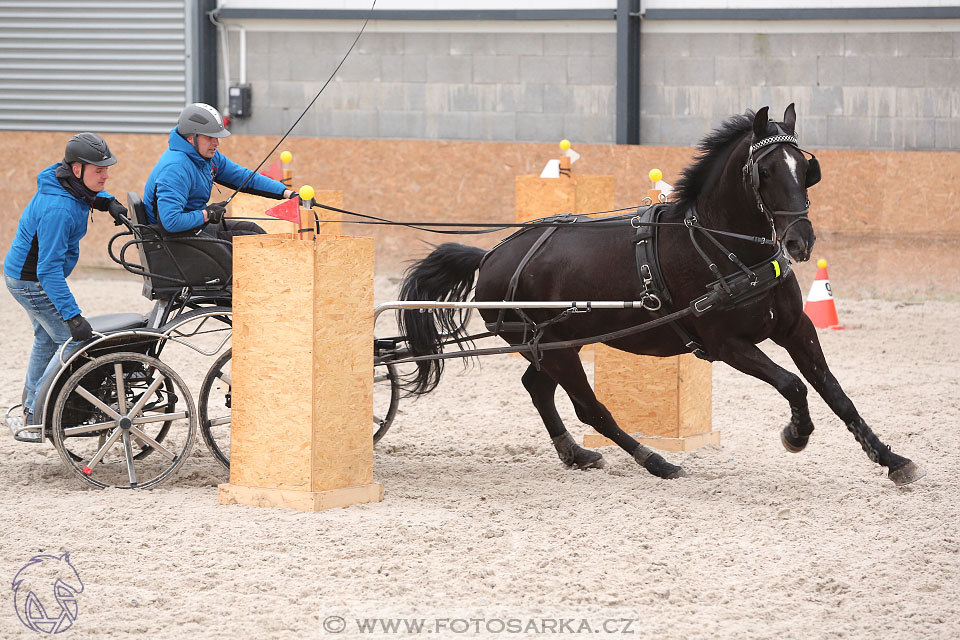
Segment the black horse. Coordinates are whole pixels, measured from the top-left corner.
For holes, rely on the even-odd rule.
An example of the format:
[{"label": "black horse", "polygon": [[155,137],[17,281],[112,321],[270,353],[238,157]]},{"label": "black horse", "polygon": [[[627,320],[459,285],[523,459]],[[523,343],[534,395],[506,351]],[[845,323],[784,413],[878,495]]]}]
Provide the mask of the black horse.
[{"label": "black horse", "polygon": [[[487,327],[511,344],[529,343],[533,333],[541,345],[606,335],[602,342],[626,352],[656,356],[670,356],[692,351],[710,360],[720,360],[775,387],[788,400],[792,415],[780,438],[791,453],[803,450],[814,428],[808,411],[807,390],[800,378],[772,362],[755,344],[770,339],[787,350],[806,380],[844,422],[871,460],[889,469],[889,478],[899,486],[923,477],[920,466],[896,454],[872,432],[827,367],[814,326],[803,312],[800,288],[787,260],[808,261],[815,239],[806,191],[821,178],[818,160],[800,148],[795,136],[796,112],[791,103],[780,123],[768,120],[768,108],[732,117],[699,144],[700,155],[683,171],[671,203],[655,207],[659,216],[570,221],[564,217],[550,219],[556,226],[535,226],[518,232],[489,252],[460,244],[446,243],[408,269],[400,291],[405,300],[465,300],[479,268],[475,292],[476,301],[595,300],[644,301],[643,307],[563,315],[548,310],[482,311]],[[562,349],[524,352],[531,363],[522,378],[564,464],[575,468],[603,467],[602,455],[576,445],[555,408],[554,395],[558,383],[571,398],[579,419],[626,450],[649,472],[662,478],[678,478],[687,474],[626,434],[596,397],[581,366],[578,344]],[[437,354],[443,349],[443,331],[457,326],[452,312],[400,311],[400,324],[414,355]],[[442,371],[442,360],[422,360],[408,390],[416,396],[434,389]],[[662,317],[668,310],[692,310],[676,321],[625,335],[608,335]],[[654,259],[638,267],[638,241],[655,245]],[[662,290],[655,287],[657,262],[662,274]]]}]

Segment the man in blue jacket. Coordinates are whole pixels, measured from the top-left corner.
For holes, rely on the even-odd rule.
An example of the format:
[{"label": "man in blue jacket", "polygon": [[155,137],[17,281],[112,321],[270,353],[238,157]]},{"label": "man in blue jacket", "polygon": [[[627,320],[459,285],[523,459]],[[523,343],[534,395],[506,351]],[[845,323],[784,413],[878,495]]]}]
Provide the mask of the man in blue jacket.
[{"label": "man in blue jacket", "polygon": [[233,190],[242,185],[241,191],[277,199],[286,199],[299,195],[282,183],[239,166],[218,151],[219,140],[231,134],[225,128],[220,113],[209,104],[197,103],[186,106],[180,113],[177,127],[169,134],[169,147],[162,155],[152,171],[145,186],[143,199],[148,219],[152,223],[159,221],[167,232],[203,231],[220,239],[228,239],[238,236],[265,232],[253,222],[224,220],[226,201],[207,204],[214,182]]},{"label": "man in blue jacket", "polygon": [[117,162],[103,138],[89,131],[72,137],[66,145],[63,161],[41,171],[37,177],[37,191],[22,213],[13,242],[3,264],[6,286],[18,303],[25,309],[33,327],[34,341],[28,365],[23,397],[25,424],[32,424],[32,412],[37,392],[51,371],[58,348],[68,340],[83,341],[92,337],[92,332],[65,280],[78,261],[80,240],[86,233],[90,209],[108,211],[115,217],[128,211],[103,189],[109,176],[108,168]]}]

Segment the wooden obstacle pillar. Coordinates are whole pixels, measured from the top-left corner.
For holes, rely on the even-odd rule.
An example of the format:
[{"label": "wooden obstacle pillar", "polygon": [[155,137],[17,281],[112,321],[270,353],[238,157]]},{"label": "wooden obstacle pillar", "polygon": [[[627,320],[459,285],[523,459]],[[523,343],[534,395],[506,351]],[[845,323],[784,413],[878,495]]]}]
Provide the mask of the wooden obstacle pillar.
[{"label": "wooden obstacle pillar", "polygon": [[374,240],[370,238],[319,235],[312,239],[300,239],[288,233],[234,238],[232,402],[230,483],[219,486],[219,503],[288,508],[311,511],[378,501],[383,499],[383,485],[373,481],[372,419],[373,389],[373,292]]},{"label": "wooden obstacle pillar", "polygon": [[[658,449],[672,451],[685,451],[720,442],[720,432],[712,430],[712,364],[689,354],[662,358],[630,354],[604,345],[596,345],[594,387],[598,399],[606,406],[623,430],[631,434],[641,443]],[[584,435],[584,447],[610,446],[616,443],[596,433]]]}]

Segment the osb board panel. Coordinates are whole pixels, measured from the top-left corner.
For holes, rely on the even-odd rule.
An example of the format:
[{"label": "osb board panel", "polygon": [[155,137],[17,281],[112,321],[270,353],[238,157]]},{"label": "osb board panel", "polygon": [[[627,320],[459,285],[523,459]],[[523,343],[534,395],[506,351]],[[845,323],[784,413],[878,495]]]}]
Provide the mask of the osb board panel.
[{"label": "osb board panel", "polygon": [[[641,444],[660,450],[677,452],[694,450],[709,445],[720,445],[721,431],[709,431],[709,432],[677,438],[647,436],[639,433],[629,434]],[[616,446],[615,442],[596,433],[586,433],[583,438],[583,447],[594,448],[608,446]]]},{"label": "osb board panel", "polygon": [[665,358],[639,356],[620,351],[604,345],[596,345],[594,385],[597,397],[607,407],[623,431],[632,432],[638,431],[648,435],[671,437],[678,437],[678,361],[677,357]]},{"label": "osb board panel", "polygon": [[[955,269],[909,269],[903,265],[951,262],[960,250],[960,215],[955,206],[960,185],[960,152],[910,152],[813,149],[823,165],[823,181],[810,190],[811,214],[820,241],[813,257],[824,257],[847,272],[833,290],[897,296],[939,294],[960,291]],[[537,173],[556,153],[555,143],[502,143],[331,138],[288,138],[284,146],[293,152],[297,181],[343,192],[351,210],[397,220],[503,222],[516,219],[514,184],[517,176]],[[574,173],[614,176],[616,207],[638,206],[651,186],[646,174],[654,167],[661,169],[667,182],[673,184],[697,151],[692,147],[628,145],[576,145],[581,158],[574,166]],[[1,131],[0,142],[0,180],[4,185],[4,202],[0,204],[0,252],[6,252],[20,214],[35,191],[35,175],[61,157],[70,133]],[[167,145],[167,135],[105,134],[118,159],[106,188],[113,193],[140,192],[152,167]],[[395,272],[408,259],[426,254],[425,242],[438,242],[436,235],[410,229],[346,225],[345,232],[376,237],[378,270]],[[96,214],[81,248],[80,266],[113,266],[106,252],[106,242],[116,229],[106,214]],[[219,149],[237,163],[254,168],[277,141],[274,137],[231,135]],[[857,234],[850,251],[882,241],[884,249],[874,256],[847,262],[847,254],[832,250],[824,240],[838,233]],[[488,249],[507,232],[474,238],[471,242]],[[32,150],[25,162],[22,149]],[[223,200],[230,192],[214,195]],[[940,238],[930,246],[929,237]]]},{"label": "osb board panel", "polygon": [[341,508],[353,505],[382,501],[384,493],[383,485],[379,483],[325,491],[299,491],[227,484],[218,485],[218,502],[223,505],[238,504],[267,508],[284,508],[310,512],[314,512],[334,508]]},{"label": "osb board panel", "polygon": [[614,176],[584,175],[578,175],[574,174],[576,201],[574,213],[589,213],[607,211],[614,209]]},{"label": "osb board panel", "polygon": [[312,491],[321,491],[371,483],[373,478],[372,406],[373,402],[373,304],[374,242],[372,238],[317,236],[314,262],[313,339],[314,362]]},{"label": "osb board panel", "polygon": [[574,183],[570,178],[564,177],[550,179],[527,175],[516,177],[515,182],[516,204],[515,209],[515,218],[517,222],[521,222],[574,211],[576,200]]},{"label": "osb board panel", "polygon": [[314,316],[303,311],[312,308],[314,287],[313,243],[273,236],[243,236],[235,239],[234,250],[233,337],[233,392],[231,434],[231,483],[250,486],[305,490],[311,489],[311,462],[313,399],[312,377]]},{"label": "osb board panel", "polygon": [[698,358],[692,354],[683,354],[678,357],[678,436],[683,437],[709,432],[712,428],[712,363]]}]

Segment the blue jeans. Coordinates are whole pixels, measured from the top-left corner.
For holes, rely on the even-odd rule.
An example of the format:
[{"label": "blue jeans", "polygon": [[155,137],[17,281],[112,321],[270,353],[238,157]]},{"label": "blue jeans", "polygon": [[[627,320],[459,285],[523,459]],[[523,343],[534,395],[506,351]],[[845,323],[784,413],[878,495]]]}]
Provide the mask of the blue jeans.
[{"label": "blue jeans", "polygon": [[55,370],[57,362],[55,357],[60,346],[72,337],[68,326],[46,294],[39,282],[18,280],[4,274],[7,288],[20,305],[25,309],[33,327],[34,339],[29,361],[25,383],[24,412],[32,412],[38,391],[50,373]]}]

